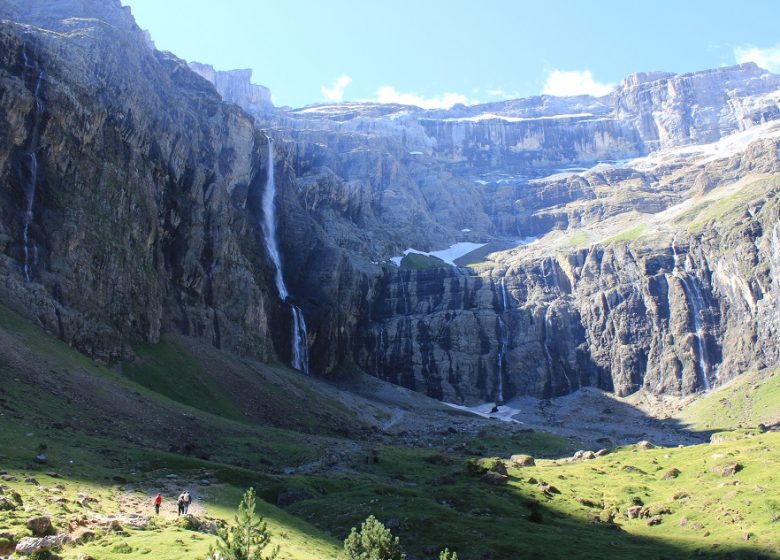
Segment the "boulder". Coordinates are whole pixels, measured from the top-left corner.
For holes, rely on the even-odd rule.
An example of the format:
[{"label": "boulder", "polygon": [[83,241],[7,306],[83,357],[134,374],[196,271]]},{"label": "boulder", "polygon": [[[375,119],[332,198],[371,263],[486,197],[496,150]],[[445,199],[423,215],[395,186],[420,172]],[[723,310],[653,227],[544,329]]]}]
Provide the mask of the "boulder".
[{"label": "boulder", "polygon": [[34,457],[34,462],[40,464],[45,464],[49,461],[48,460],[46,455],[42,453],[39,454]]},{"label": "boulder", "polygon": [[662,523],[663,519],[661,515],[655,515],[647,520],[647,525],[650,526],[658,525],[658,524]]},{"label": "boulder", "polygon": [[483,475],[480,479],[481,481],[491,485],[505,485],[509,482],[509,477],[505,475],[493,471],[489,471]]},{"label": "boulder", "polygon": [[632,506],[627,509],[626,514],[629,519],[635,519],[639,518],[642,508],[642,506]]},{"label": "boulder", "polygon": [[656,446],[649,441],[645,440],[641,440],[643,441],[640,441],[636,444],[637,448],[643,450],[647,450],[656,448]]},{"label": "boulder", "polygon": [[602,457],[608,454],[609,452],[607,449],[603,448],[599,450],[595,453],[596,458],[597,457]]},{"label": "boulder", "polygon": [[38,538],[34,537],[24,537],[16,544],[16,553],[22,555],[30,555],[40,551],[45,551],[58,548],[71,541],[70,537],[64,533],[60,535],[55,535]]},{"label": "boulder", "polygon": [[533,457],[529,455],[521,454],[517,454],[510,457],[510,462],[515,466],[522,467],[526,467],[535,466],[535,461]]},{"label": "boulder", "polygon": [[37,537],[44,537],[52,531],[52,526],[51,519],[47,516],[41,516],[28,519],[26,523],[27,528]]},{"label": "boulder", "polygon": [[712,468],[712,472],[721,476],[724,477],[732,476],[741,471],[744,467],[739,463],[732,463],[727,465],[715,467]]},{"label": "boulder", "polygon": [[668,480],[676,478],[681,474],[680,470],[676,468],[673,468],[669,470],[662,476],[663,480]]}]

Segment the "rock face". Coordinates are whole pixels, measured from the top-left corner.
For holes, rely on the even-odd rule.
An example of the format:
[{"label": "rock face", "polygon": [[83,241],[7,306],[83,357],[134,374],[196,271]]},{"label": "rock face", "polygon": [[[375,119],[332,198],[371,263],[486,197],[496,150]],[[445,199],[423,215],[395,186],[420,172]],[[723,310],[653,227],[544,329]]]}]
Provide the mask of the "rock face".
[{"label": "rock face", "polygon": [[[780,78],[749,64],[683,75],[653,73],[632,75],[608,96],[559,98],[544,96],[441,111],[366,103],[314,106],[290,111],[272,108],[268,90],[251,84],[249,71],[222,72],[157,51],[118,1],[70,0],[38,3],[8,0],[0,5],[0,141],[0,299],[88,355],[110,361],[128,357],[135,342],[155,342],[167,332],[183,333],[238,354],[290,363],[291,303],[300,308],[306,320],[312,372],[329,376],[349,365],[441,399],[459,402],[502,401],[521,394],[552,397],[590,385],[626,395],[642,387],[655,392],[692,393],[724,382],[745,368],[780,362],[779,268]],[[273,138],[279,247],[290,300],[281,302],[274,280],[276,268],[263,243],[262,194],[268,181],[268,132]],[[429,251],[466,241],[490,244],[467,266],[397,267],[389,261],[409,247]],[[517,239],[542,237],[530,246]]]},{"label": "rock face", "polygon": [[3,277],[0,294],[2,301],[36,319],[48,330],[95,358],[110,360],[124,356],[129,342],[155,342],[166,329],[184,332],[215,345],[262,358],[273,354],[267,342],[271,312],[266,284],[269,267],[258,239],[258,196],[264,185],[265,138],[241,110],[222,103],[215,91],[176,58],[146,48],[142,32],[119,2],[59,2],[57,9],[72,15],[82,9],[103,19],[57,19],[56,10],[38,12],[20,9],[13,1],[0,8],[0,16],[43,23],[60,33],[46,33],[7,23],[0,25],[0,79],[3,93],[0,103],[4,134],[0,138],[0,172],[3,187],[0,197],[0,267]]},{"label": "rock face", "polygon": [[224,100],[230,103],[234,103],[252,112],[261,112],[273,108],[270,90],[264,86],[251,83],[252,69],[224,71],[217,71],[210,65],[197,62],[190,62],[189,67],[195,72],[213,84]]}]

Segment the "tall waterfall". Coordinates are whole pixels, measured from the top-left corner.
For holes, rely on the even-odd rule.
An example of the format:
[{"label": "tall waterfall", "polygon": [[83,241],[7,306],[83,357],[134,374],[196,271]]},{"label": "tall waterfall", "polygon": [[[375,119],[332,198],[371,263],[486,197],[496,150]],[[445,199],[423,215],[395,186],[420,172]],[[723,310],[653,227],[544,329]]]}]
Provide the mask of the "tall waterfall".
[{"label": "tall waterfall", "polygon": [[[276,191],[274,171],[274,158],[272,140],[267,135],[268,143],[268,159],[267,184],[262,199],[264,237],[267,250],[275,266],[275,282],[280,298],[284,302],[288,299],[289,293],[284,280],[280,254],[277,241],[276,220],[276,210],[275,199]],[[304,315],[300,308],[291,303],[292,323],[291,343],[292,347],[292,367],[309,374],[309,360],[307,330]]]},{"label": "tall waterfall", "polygon": [[688,254],[684,258],[684,274],[680,272],[678,264],[678,255],[676,250],[675,237],[671,244],[674,260],[673,275],[680,280],[687,300],[691,308],[691,312],[695,334],[697,364],[705,392],[711,389],[709,377],[709,364],[707,360],[707,346],[702,318],[705,305],[704,297],[697,282],[691,280],[692,271]]},{"label": "tall waterfall", "polygon": [[24,261],[23,268],[26,280],[31,281],[31,251],[33,254],[33,263],[37,253],[35,246],[31,247],[29,236],[29,229],[33,220],[35,196],[38,179],[38,157],[37,152],[40,146],[40,124],[44,108],[42,97],[42,86],[45,79],[45,72],[29,61],[25,45],[22,50],[25,74],[30,74],[34,76],[37,69],[37,76],[34,89],[35,109],[32,127],[25,152],[22,170],[23,191],[25,196],[25,210],[22,218],[23,228],[22,232]]},{"label": "tall waterfall", "polygon": [[508,349],[509,337],[509,331],[503,316],[508,310],[508,294],[505,282],[505,276],[500,279],[501,298],[502,306],[501,312],[497,317],[499,332],[499,341],[500,345],[497,360],[497,403],[503,403],[504,399],[503,382],[506,358],[506,354]]}]

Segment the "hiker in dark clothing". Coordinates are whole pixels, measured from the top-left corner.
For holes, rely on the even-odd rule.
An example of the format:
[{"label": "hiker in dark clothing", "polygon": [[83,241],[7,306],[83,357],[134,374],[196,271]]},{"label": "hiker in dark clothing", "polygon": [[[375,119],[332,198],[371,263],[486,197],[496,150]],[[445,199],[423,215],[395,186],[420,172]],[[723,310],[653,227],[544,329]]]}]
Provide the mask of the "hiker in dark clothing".
[{"label": "hiker in dark clothing", "polygon": [[181,515],[186,512],[185,507],[185,493],[183,493],[178,496],[177,503],[178,511],[177,515]]},{"label": "hiker in dark clothing", "polygon": [[162,500],[160,492],[159,494],[158,492],[153,501],[156,515],[159,515]]},{"label": "hiker in dark clothing", "polygon": [[186,514],[188,513],[188,508],[192,501],[191,495],[190,495],[189,491],[185,491],[183,495],[184,500],[183,503],[183,513]]}]

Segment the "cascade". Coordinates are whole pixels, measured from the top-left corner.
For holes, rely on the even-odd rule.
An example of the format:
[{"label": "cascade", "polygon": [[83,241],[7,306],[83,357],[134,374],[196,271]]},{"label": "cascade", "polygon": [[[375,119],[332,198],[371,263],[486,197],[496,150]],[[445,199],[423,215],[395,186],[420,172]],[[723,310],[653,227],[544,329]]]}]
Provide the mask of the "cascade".
[{"label": "cascade", "polygon": [[[41,94],[42,86],[45,79],[45,72],[41,69],[38,73],[34,88],[35,112],[27,148],[24,153],[25,163],[22,168],[23,184],[23,190],[25,197],[25,210],[22,218],[23,228],[22,232],[24,261],[23,268],[26,280],[31,281],[31,251],[29,235],[29,229],[33,220],[35,196],[38,179],[38,157],[37,152],[40,146],[40,123],[44,108]],[[22,50],[25,73],[33,73],[37,67],[29,61],[25,45]],[[33,261],[37,260],[35,257],[37,253],[36,247],[32,247]]]},{"label": "cascade", "polygon": [[[275,282],[280,298],[284,302],[288,299],[289,293],[285,283],[282,270],[281,259],[277,241],[276,222],[276,208],[275,201],[276,189],[275,185],[273,147],[270,137],[266,136],[268,140],[268,159],[267,184],[262,199],[264,240],[267,250],[275,266]],[[305,373],[309,373],[308,337],[305,320],[302,309],[291,303],[292,323],[291,343],[292,347],[292,367]]]},{"label": "cascade", "polygon": [[706,306],[701,289],[697,282],[691,279],[692,271],[689,255],[683,257],[684,274],[680,270],[678,263],[678,256],[675,243],[677,239],[673,237],[671,246],[674,258],[674,266],[672,274],[680,280],[687,300],[691,308],[691,313],[695,334],[697,362],[703,385],[705,391],[709,391],[711,387],[709,377],[709,365],[707,361],[707,350],[703,319],[703,311]]},{"label": "cascade", "polygon": [[497,318],[499,333],[499,341],[500,345],[497,360],[497,403],[503,403],[504,399],[503,383],[506,355],[508,349],[509,339],[509,331],[502,315],[508,311],[508,294],[505,282],[505,277],[502,277],[500,281],[502,308]]}]

